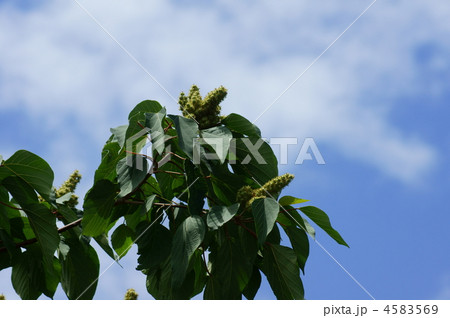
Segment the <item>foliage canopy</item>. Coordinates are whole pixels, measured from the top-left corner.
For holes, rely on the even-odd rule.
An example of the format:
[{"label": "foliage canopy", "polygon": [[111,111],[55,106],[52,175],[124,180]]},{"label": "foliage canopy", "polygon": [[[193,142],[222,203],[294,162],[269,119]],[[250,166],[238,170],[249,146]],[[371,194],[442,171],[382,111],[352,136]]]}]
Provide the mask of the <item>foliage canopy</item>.
[{"label": "foliage canopy", "polygon": [[[90,240],[95,240],[112,259],[119,261],[134,243],[138,248],[138,269],[146,276],[147,291],[156,299],[189,299],[202,292],[205,299],[253,299],[260,287],[261,273],[266,276],[277,299],[304,299],[304,293],[300,272],[304,271],[309,252],[309,236],[314,238],[315,232],[305,216],[319,226],[338,243],[348,245],[332,226],[326,213],[313,206],[293,207],[308,201],[290,196],[280,197],[280,193],[294,177],[289,174],[278,176],[277,160],[270,146],[262,139],[260,129],[239,114],[220,115],[220,104],[227,94],[225,88],[220,87],[202,98],[197,87],[193,86],[187,96],[182,92],[179,102],[183,116],[166,114],[166,109],[155,101],[147,100],[140,103],[129,113],[128,124],[111,129],[111,136],[104,145],[92,188],[87,192],[81,209],[77,208],[77,198],[73,192],[81,176],[76,171],[60,189],[53,188],[54,175],[50,166],[40,157],[25,150],[19,150],[6,160],[0,159],[0,270],[12,267],[11,282],[22,299],[36,299],[43,294],[52,299],[59,283],[69,299],[92,299],[95,293],[99,271],[99,260]],[[281,245],[280,229],[285,231],[291,246]]]}]

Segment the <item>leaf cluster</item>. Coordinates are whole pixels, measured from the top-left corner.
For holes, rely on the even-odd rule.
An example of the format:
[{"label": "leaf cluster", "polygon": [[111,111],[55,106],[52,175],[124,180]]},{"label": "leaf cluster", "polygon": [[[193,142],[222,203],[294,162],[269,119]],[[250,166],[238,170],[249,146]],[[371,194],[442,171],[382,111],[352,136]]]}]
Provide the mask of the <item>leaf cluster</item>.
[{"label": "leaf cluster", "polygon": [[[309,255],[309,237],[314,238],[315,232],[305,217],[309,218],[340,244],[348,245],[332,226],[326,213],[313,206],[293,207],[307,201],[289,196],[280,197],[280,192],[292,181],[293,175],[278,175],[277,160],[271,148],[262,138],[259,128],[237,113],[219,117],[219,104],[226,95],[226,89],[217,89],[202,100],[197,89],[193,88],[188,98],[182,94],[183,116],[166,114],[166,109],[155,101],[147,100],[140,103],[129,113],[128,124],[111,129],[111,136],[104,145],[92,188],[87,192],[80,210],[70,203],[71,191],[59,197],[52,186],[54,174],[46,161],[22,149],[0,164],[0,269],[12,267],[12,284],[22,299],[35,299],[43,294],[51,298],[60,282],[69,299],[89,299],[94,296],[99,266],[97,254],[91,245],[91,239],[95,240],[112,259],[119,261],[135,243],[138,248],[138,269],[145,275],[148,292],[156,299],[189,299],[202,292],[204,299],[253,299],[259,289],[262,275],[266,276],[277,299],[304,299],[304,293],[301,276]],[[289,239],[288,245],[281,244],[281,229]],[[212,109],[209,118],[205,109]],[[193,116],[188,111],[193,111],[200,106]]]}]

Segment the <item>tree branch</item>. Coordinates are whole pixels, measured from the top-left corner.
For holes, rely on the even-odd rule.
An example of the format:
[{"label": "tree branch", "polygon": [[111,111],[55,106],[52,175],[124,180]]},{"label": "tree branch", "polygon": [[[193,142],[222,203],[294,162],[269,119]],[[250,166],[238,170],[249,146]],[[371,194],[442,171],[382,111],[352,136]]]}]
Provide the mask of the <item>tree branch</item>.
[{"label": "tree branch", "polygon": [[[82,222],[82,218],[80,218],[75,221],[68,224],[58,229],[58,233],[62,233],[68,230],[77,226]],[[38,241],[37,238],[31,238],[33,239],[26,240],[15,244],[17,248],[23,247],[37,242]],[[0,253],[5,251],[8,249],[5,247],[0,247]]]}]

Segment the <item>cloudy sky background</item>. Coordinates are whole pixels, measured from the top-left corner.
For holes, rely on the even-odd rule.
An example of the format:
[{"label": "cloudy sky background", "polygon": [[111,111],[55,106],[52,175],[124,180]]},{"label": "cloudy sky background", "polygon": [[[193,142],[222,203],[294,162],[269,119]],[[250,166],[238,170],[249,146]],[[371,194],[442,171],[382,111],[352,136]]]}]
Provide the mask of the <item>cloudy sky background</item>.
[{"label": "cloudy sky background", "polygon": [[[55,185],[61,184],[75,168],[84,175],[78,191],[81,196],[92,186],[93,174],[99,162],[102,145],[109,136],[109,128],[126,123],[128,112],[143,99],[155,99],[168,108],[169,113],[179,112],[173,98],[196,83],[204,94],[221,84],[228,88],[230,94],[222,105],[223,113],[237,112],[256,122],[266,137],[297,137],[300,145],[290,145],[288,164],[280,167],[281,172],[293,172],[297,177],[285,193],[306,198],[329,214],[334,225],[350,245],[350,249],[338,246],[320,230],[316,239],[377,299],[448,299],[450,295],[449,212],[450,169],[448,164],[450,152],[449,111],[450,83],[450,4],[445,0],[422,1],[414,0],[378,1],[284,94],[277,100],[280,95],[373,1],[195,1],[79,1],[141,64],[165,88],[167,93],[113,41],[75,1],[32,1],[2,0],[0,4],[0,152],[6,159],[18,149],[29,149],[47,160],[55,171]],[[308,299],[369,299],[368,295],[317,245],[311,242],[311,253],[303,279]],[[145,291],[145,276],[134,270],[136,258],[134,248],[123,261],[123,269],[114,264],[100,279],[96,299],[121,299],[127,288],[134,287],[144,299],[151,298]],[[313,137],[327,164],[322,166],[308,160],[301,165],[294,164],[304,137]],[[0,290],[10,299],[17,298],[10,284],[10,270],[0,271]],[[266,282],[257,296],[261,299],[274,299]],[[99,251],[103,270],[111,263],[104,253]],[[66,299],[60,290],[56,298]]]}]

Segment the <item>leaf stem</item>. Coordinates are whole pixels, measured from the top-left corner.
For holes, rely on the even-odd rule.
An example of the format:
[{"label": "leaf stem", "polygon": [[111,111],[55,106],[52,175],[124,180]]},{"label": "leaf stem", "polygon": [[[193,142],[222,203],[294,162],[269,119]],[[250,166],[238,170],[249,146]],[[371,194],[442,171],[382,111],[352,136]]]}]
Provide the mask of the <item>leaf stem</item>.
[{"label": "leaf stem", "polygon": [[0,204],[1,204],[12,209],[19,210],[23,210],[20,208],[18,208],[7,204],[1,201],[0,200]]}]

